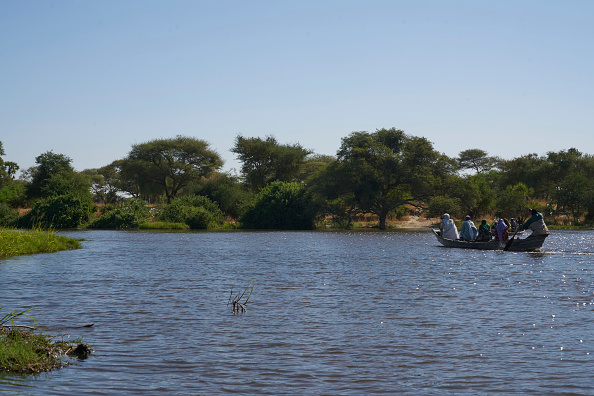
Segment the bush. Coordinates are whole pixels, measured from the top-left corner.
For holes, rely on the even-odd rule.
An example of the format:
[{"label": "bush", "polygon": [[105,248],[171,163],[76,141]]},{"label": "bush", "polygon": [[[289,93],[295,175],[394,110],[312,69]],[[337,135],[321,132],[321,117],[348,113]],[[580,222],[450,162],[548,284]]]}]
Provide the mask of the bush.
[{"label": "bush", "polygon": [[246,191],[237,178],[223,173],[215,173],[210,178],[201,180],[199,183],[190,186],[190,191],[195,195],[205,196],[217,204],[224,214],[238,220],[243,212],[247,202],[249,201],[253,193]]},{"label": "bush", "polygon": [[18,214],[6,203],[0,201],[0,226],[4,227],[8,227],[12,226],[16,224],[18,220]]},{"label": "bush", "polygon": [[26,188],[24,184],[20,181],[15,181],[4,188],[0,189],[0,202],[7,203],[10,207],[15,208],[20,206],[24,206],[26,198]]},{"label": "bush", "polygon": [[162,210],[158,217],[162,221],[170,222],[185,223],[192,229],[205,229],[215,227],[223,223],[224,216],[218,205],[206,197],[193,195],[189,195],[176,198]]},{"label": "bush", "polygon": [[310,194],[307,193],[305,187],[298,183],[291,183],[276,181],[271,183],[258,193],[254,201],[241,218],[242,228],[255,229],[287,229],[294,230],[313,229],[315,216],[317,211]]},{"label": "bush", "polygon": [[146,202],[140,199],[134,198],[123,201],[121,207],[106,206],[101,217],[90,224],[88,228],[101,229],[130,229],[139,228],[139,225],[147,221],[150,215],[150,210],[148,207]]},{"label": "bush", "polygon": [[94,205],[89,197],[72,194],[68,194],[45,198],[38,201],[29,213],[19,219],[19,226],[30,228],[39,227],[47,229],[52,228],[57,229],[76,228],[88,222],[94,210]]}]

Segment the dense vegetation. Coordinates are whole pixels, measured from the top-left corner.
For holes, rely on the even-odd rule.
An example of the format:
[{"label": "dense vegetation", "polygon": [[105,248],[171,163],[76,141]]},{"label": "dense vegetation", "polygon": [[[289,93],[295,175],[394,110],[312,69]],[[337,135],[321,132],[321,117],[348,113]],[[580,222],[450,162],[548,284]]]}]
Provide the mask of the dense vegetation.
[{"label": "dense vegetation", "polygon": [[321,225],[350,228],[363,216],[375,218],[380,229],[386,228],[389,219],[414,214],[432,218],[447,212],[457,219],[469,214],[473,217],[526,217],[528,208],[535,208],[544,213],[548,223],[590,225],[594,223],[594,157],[573,148],[539,155],[535,153],[512,159],[501,159],[475,148],[464,150],[455,159],[439,153],[427,139],[408,135],[392,127],[370,132],[354,132],[344,138],[335,156],[316,154],[298,144],[280,144],[272,135],[264,138],[237,136],[232,151],[242,163],[240,175],[220,172],[223,163],[219,155],[204,140],[185,136],[155,140],[133,145],[128,155],[98,169],[74,170],[69,157],[49,151],[36,157],[36,166],[22,171],[20,178],[16,179],[18,164],[3,161],[4,150],[0,141],[0,226],[9,227],[62,229],[83,227],[116,229],[173,227],[177,228],[210,229],[226,226],[265,229],[310,229]]},{"label": "dense vegetation", "polygon": [[80,248],[81,246],[77,240],[63,236],[56,235],[54,232],[50,232],[38,230],[34,230],[29,232],[22,232],[15,230],[0,229],[0,258],[29,254],[42,253],[46,253]]},{"label": "dense vegetation", "polygon": [[21,311],[13,311],[3,314],[0,306],[0,372],[9,372],[30,374],[43,372],[58,368],[65,364],[64,357],[73,357],[86,358],[93,352],[88,345],[81,343],[81,339],[53,341],[51,336],[35,332],[35,328],[27,325],[14,324],[16,318],[25,318],[32,322],[35,320],[28,314],[32,309]]}]

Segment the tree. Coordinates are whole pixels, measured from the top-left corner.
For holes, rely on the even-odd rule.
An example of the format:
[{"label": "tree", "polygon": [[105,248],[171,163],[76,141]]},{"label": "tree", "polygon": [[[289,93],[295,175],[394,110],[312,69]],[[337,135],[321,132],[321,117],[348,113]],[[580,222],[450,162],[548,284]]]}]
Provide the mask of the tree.
[{"label": "tree", "polygon": [[497,185],[497,189],[503,190],[510,186],[516,186],[519,182],[523,184],[532,191],[533,198],[540,198],[548,201],[555,192],[558,182],[554,180],[551,165],[546,157],[539,156],[534,153],[509,160],[501,161],[499,165],[501,171],[498,175]]},{"label": "tree", "polygon": [[36,157],[35,159],[37,166],[32,169],[31,176],[31,181],[28,187],[28,196],[30,199],[46,197],[49,195],[55,195],[55,190],[48,194],[47,189],[51,183],[50,180],[55,176],[60,175],[64,178],[67,178],[75,173],[71,163],[72,160],[68,157],[62,154],[58,154],[48,151]]},{"label": "tree", "polygon": [[175,139],[158,139],[133,146],[126,159],[121,164],[123,171],[129,171],[135,174],[140,191],[144,187],[153,185],[161,188],[165,195],[168,203],[180,193],[190,182],[199,180],[222,166],[223,162],[218,153],[209,149],[209,144],[203,140],[178,135]]},{"label": "tree", "polygon": [[406,135],[403,131],[393,128],[377,130],[375,133],[355,132],[343,139],[337,155],[340,166],[349,174],[348,182],[357,204],[364,211],[378,215],[380,229],[385,229],[387,216],[407,204],[417,205],[428,201],[445,176],[454,172],[454,165],[452,160],[434,150],[432,145],[427,139]]},{"label": "tree", "polygon": [[[15,162],[5,161],[0,157],[0,188],[9,184],[14,180],[15,173],[18,171],[19,167]],[[3,146],[3,144],[0,140],[0,156],[5,155],[5,152]]]},{"label": "tree", "polygon": [[192,185],[188,188],[190,194],[201,195],[207,197],[214,202],[216,202],[225,215],[229,216],[235,219],[239,218],[243,212],[244,208],[253,195],[253,193],[245,189],[243,184],[239,181],[237,177],[224,173],[214,172],[209,178],[200,180],[198,183]]},{"label": "tree", "polygon": [[331,220],[334,227],[343,228],[347,229],[352,228],[354,222],[357,216],[363,214],[363,210],[359,206],[352,187],[352,175],[348,166],[339,162],[335,159],[318,168],[313,174],[308,177],[307,182],[308,189],[312,194],[314,200],[322,210],[323,213],[331,216]]},{"label": "tree", "polygon": [[553,197],[557,205],[557,209],[572,216],[574,224],[578,224],[580,218],[587,209],[589,200],[590,200],[594,191],[591,178],[586,177],[586,175],[581,172],[571,172],[564,180],[560,182],[556,192]]},{"label": "tree", "polygon": [[497,215],[500,217],[508,218],[521,216],[528,212],[530,196],[535,192],[522,183],[518,183],[512,186],[507,186],[503,193],[498,196],[496,200],[496,207],[498,208]]},{"label": "tree", "polygon": [[296,181],[298,177],[301,167],[305,159],[312,151],[304,148],[300,144],[286,145],[280,145],[274,137],[269,136],[264,140],[260,138],[248,138],[238,135],[235,140],[235,144],[231,151],[237,155],[242,164],[241,170],[246,183],[252,190],[257,191],[265,186],[269,183],[276,180],[288,182]]},{"label": "tree", "polygon": [[468,149],[460,152],[457,160],[458,164],[461,169],[472,169],[478,173],[488,172],[497,166],[499,159],[495,157],[490,157],[486,151],[479,149]]},{"label": "tree", "polygon": [[94,210],[90,197],[76,194],[65,194],[63,195],[46,197],[38,200],[29,213],[19,219],[19,225],[23,227],[36,227],[61,229],[70,228],[75,228],[89,221],[90,217]]},{"label": "tree", "polygon": [[241,218],[242,228],[253,229],[280,229],[297,230],[310,229],[314,228],[314,221],[317,210],[314,205],[310,195],[303,184],[294,182],[290,183],[279,181],[274,181],[267,186],[258,193],[252,205],[247,210]]}]

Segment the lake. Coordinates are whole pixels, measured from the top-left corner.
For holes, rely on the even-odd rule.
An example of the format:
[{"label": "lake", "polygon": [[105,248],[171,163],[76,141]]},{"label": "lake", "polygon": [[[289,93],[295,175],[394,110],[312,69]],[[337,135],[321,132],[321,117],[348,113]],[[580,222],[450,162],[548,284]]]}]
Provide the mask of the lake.
[{"label": "lake", "polygon": [[[32,315],[45,332],[65,339],[81,336],[96,352],[86,360],[71,359],[66,368],[36,376],[0,375],[0,395],[121,395],[306,394],[317,395],[417,394],[430,395],[493,393],[594,394],[594,231],[554,231],[539,253],[477,251],[443,248],[428,231],[201,232],[75,231],[61,234],[84,239],[84,249],[0,260],[0,305],[4,312],[35,307]],[[228,303],[231,292],[242,290],[252,282],[256,283],[245,313],[233,314]],[[94,323],[90,328],[69,328]]]}]

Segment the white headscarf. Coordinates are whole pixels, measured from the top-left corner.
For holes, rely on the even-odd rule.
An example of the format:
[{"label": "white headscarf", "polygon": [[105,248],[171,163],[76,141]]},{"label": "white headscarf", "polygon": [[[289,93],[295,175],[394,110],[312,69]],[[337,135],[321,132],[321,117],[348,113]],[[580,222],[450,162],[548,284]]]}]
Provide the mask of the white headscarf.
[{"label": "white headscarf", "polygon": [[454,240],[459,239],[459,235],[457,229],[457,228],[453,220],[451,219],[449,214],[445,213],[443,216],[442,227],[441,225],[442,233],[442,237],[448,239],[452,239]]}]

